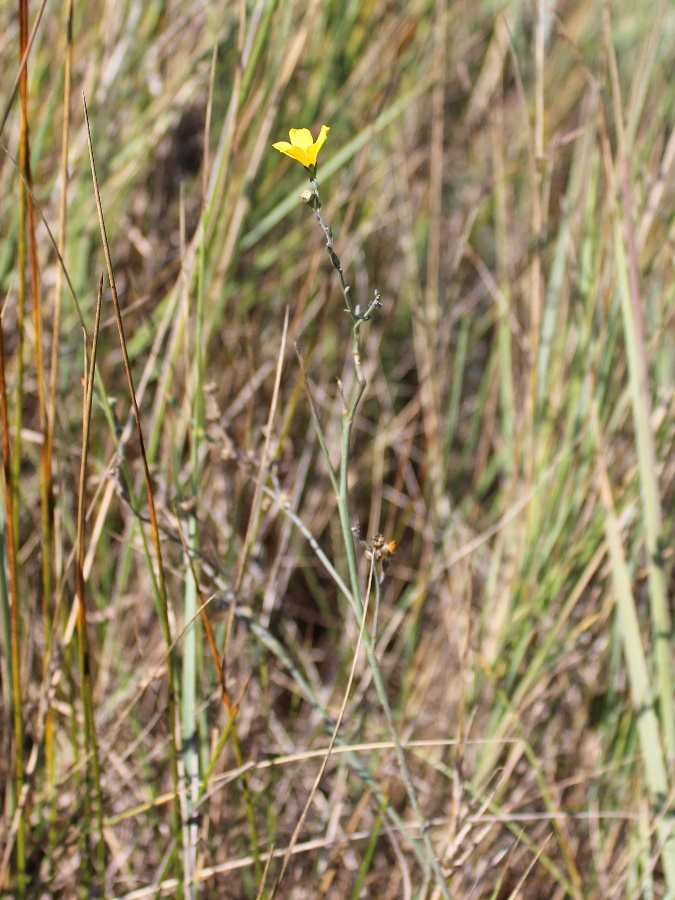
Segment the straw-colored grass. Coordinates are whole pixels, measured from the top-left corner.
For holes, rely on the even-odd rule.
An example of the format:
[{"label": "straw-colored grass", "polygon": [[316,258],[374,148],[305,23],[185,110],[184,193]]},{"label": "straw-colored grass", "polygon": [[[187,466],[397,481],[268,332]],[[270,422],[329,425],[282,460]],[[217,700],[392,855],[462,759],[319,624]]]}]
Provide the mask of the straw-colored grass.
[{"label": "straw-colored grass", "polygon": [[[675,404],[675,193],[675,14],[670,0],[509,4],[408,1],[73,4],[39,8],[0,2],[0,197],[2,503],[0,584],[1,750],[0,897],[403,898],[660,898],[675,895],[675,730],[672,627]],[[300,166],[271,149],[293,127],[332,128],[318,160],[322,223],[330,228],[349,292],[345,298],[320,225],[298,195],[310,185]],[[383,572],[368,543],[377,532],[399,546]],[[355,350],[366,381],[361,398]]]}]

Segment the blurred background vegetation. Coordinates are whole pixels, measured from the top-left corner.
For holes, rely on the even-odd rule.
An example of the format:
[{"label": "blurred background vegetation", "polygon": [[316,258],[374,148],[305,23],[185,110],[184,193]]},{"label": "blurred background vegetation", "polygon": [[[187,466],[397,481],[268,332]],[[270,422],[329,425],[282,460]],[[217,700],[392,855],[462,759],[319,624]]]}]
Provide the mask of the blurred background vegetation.
[{"label": "blurred background vegetation", "polygon": [[[268,897],[336,721],[357,643],[358,624],[328,565],[347,578],[336,501],[319,449],[294,345],[298,345],[331,452],[339,458],[342,396],[354,383],[350,325],[321,231],[297,196],[307,184],[300,167],[271,149],[293,127],[332,128],[318,160],[321,197],[355,302],[364,307],[379,289],[384,306],[363,329],[363,364],[368,383],[351,447],[350,508],[367,538],[379,531],[399,545],[383,580],[376,648],[419,801],[452,898],[654,898],[675,895],[675,840],[670,837],[675,777],[670,609],[675,478],[675,190],[675,11],[670,0],[469,1],[465,0],[244,0],[233,2],[99,2],[46,5],[0,2],[2,145],[0,167],[0,280],[5,388],[2,604],[2,888],[6,897]],[[430,878],[369,666],[361,650],[338,741],[276,896],[294,898],[436,898],[443,894]],[[106,269],[89,162],[82,93],[86,96],[100,192],[157,513],[165,596],[109,282],[104,285],[84,493],[81,488],[84,340],[76,300],[91,344],[98,279]],[[28,33],[39,18],[27,64],[24,106],[14,85]],[[31,196],[21,177],[22,124],[30,142]],[[77,569],[88,614],[75,628]],[[225,699],[209,640],[209,624],[224,667]]]}]

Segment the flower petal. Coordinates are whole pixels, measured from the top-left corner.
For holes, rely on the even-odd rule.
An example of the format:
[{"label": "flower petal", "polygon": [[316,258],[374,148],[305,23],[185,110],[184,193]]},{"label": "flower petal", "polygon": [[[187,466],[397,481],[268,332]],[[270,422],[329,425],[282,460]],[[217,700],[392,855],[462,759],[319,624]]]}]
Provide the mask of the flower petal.
[{"label": "flower petal", "polygon": [[307,148],[307,155],[311,165],[316,165],[318,153],[326,140],[330,129],[328,126],[322,125],[319,137],[318,137],[317,141]]},{"label": "flower petal", "polygon": [[311,147],[313,143],[313,138],[309,129],[305,128],[301,128],[299,129],[290,129],[289,133],[291,142],[294,146],[305,149]]},{"label": "flower petal", "polygon": [[273,147],[291,158],[300,162],[304,166],[309,165],[307,151],[300,147],[295,146],[285,141],[274,143]]}]

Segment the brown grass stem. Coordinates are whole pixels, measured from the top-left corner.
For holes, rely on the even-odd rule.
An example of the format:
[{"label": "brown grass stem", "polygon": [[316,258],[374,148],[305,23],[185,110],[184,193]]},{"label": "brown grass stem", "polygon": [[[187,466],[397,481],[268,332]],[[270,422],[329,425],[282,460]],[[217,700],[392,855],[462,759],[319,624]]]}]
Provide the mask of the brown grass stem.
[{"label": "brown grass stem", "polygon": [[[83,104],[87,135],[87,141],[94,193],[103,247],[127,381],[140,447],[157,569],[157,575],[162,615],[162,626],[167,646],[172,646],[167,593],[162,559],[161,546],[151,478],[144,443],[142,426],[124,332],[122,313],[117,292],[98,185],[90,126],[85,95],[83,93]],[[171,760],[172,776],[176,792],[173,810],[173,824],[174,836],[177,847],[180,843],[181,829],[181,818],[179,798],[178,747],[177,735],[175,678],[176,666],[175,655],[172,650],[167,668],[168,688],[168,703],[167,714],[169,729],[171,736]]]},{"label": "brown grass stem", "polygon": [[[14,759],[14,804],[18,804],[22,793],[24,774],[23,740],[24,730],[21,679],[21,643],[18,605],[19,601],[16,524],[14,513],[12,450],[10,440],[10,432],[5,371],[4,336],[0,326],[0,413],[2,428],[2,451],[6,515],[7,554],[9,570],[9,584],[11,653],[11,703],[14,731],[13,751]],[[25,895],[25,824],[22,816],[17,827],[17,886],[20,897]]]},{"label": "brown grass stem", "polygon": [[[84,713],[86,754],[93,767],[92,775],[86,779],[85,809],[88,813],[90,800],[89,796],[92,789],[95,797],[95,815],[98,826],[97,845],[99,876],[103,897],[107,896],[106,885],[106,866],[107,854],[103,826],[104,806],[101,782],[101,770],[96,729],[92,677],[92,662],[89,643],[83,566],[85,554],[86,492],[87,463],[89,448],[91,416],[103,289],[103,276],[101,275],[98,288],[90,361],[87,371],[85,347],[85,380],[83,400],[82,435],[82,449],[80,461],[77,512],[76,564],[76,590],[77,604],[78,654],[80,671],[82,704]],[[84,851],[89,861],[88,849],[85,845]]]}]

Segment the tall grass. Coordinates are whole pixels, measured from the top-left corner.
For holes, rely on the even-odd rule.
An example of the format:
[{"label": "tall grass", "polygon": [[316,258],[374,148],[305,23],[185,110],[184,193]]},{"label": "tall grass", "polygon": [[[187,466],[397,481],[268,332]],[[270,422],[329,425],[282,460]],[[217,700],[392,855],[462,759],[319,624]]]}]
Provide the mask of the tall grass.
[{"label": "tall grass", "polygon": [[[488,897],[658,898],[675,894],[673,655],[671,624],[675,414],[673,219],[675,14],[669,1],[477,4],[244,0],[236,4],[104,3],[53,7],[0,4],[2,87],[0,412],[3,455],[0,588],[2,681],[0,897]],[[332,127],[318,164],[323,218],[330,225],[349,294],[344,296],[321,230],[297,196],[306,185],[300,169],[270,148],[290,127]],[[370,540],[379,533],[399,547],[383,574]],[[360,322],[377,289],[383,308]]]}]

